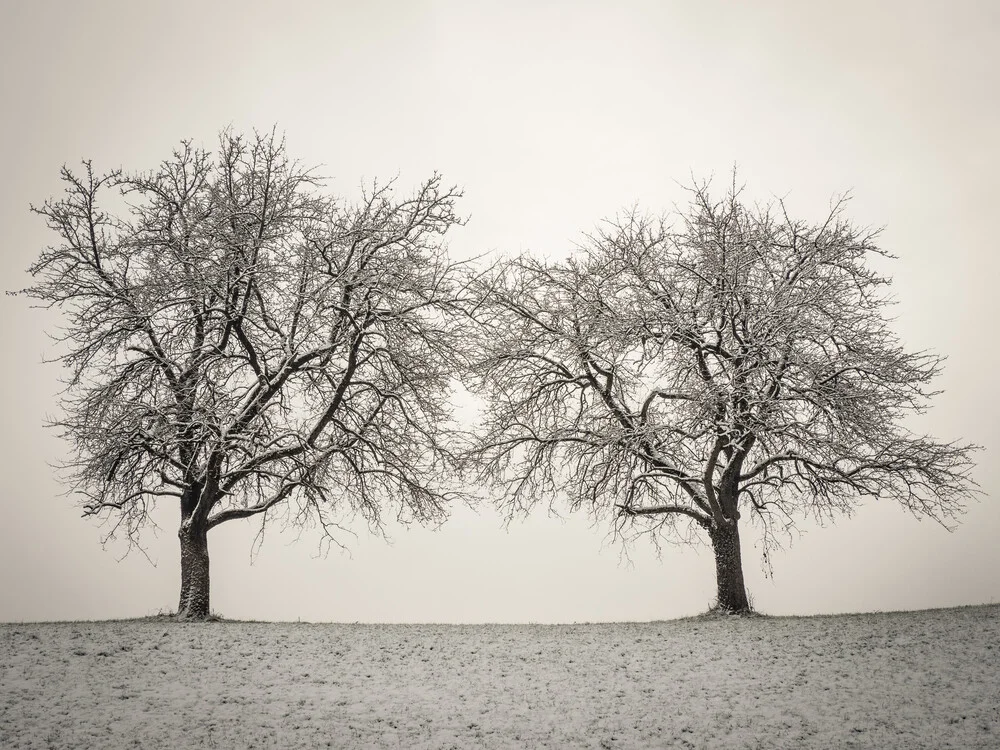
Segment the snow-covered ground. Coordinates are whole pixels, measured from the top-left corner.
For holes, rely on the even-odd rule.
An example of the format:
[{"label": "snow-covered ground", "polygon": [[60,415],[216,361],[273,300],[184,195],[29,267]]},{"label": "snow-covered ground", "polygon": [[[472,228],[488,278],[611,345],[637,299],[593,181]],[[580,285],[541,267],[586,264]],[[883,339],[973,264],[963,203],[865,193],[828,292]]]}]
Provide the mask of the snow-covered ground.
[{"label": "snow-covered ground", "polygon": [[417,748],[836,748],[1000,748],[1000,605],[921,612],[793,618],[697,618],[670,622],[572,625],[368,625],[217,622],[196,625],[162,620],[0,625],[0,748],[305,748],[394,747]]}]

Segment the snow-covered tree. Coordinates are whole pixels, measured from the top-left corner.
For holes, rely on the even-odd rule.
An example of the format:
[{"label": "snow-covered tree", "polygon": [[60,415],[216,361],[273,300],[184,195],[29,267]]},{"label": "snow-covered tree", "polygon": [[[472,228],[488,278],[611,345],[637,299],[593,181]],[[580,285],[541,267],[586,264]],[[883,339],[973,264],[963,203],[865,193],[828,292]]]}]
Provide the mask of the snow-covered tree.
[{"label": "snow-covered tree", "polygon": [[405,522],[442,520],[450,495],[439,481],[450,457],[448,392],[456,361],[466,343],[448,306],[458,289],[458,267],[447,259],[442,237],[460,221],[454,210],[459,193],[432,176],[409,197],[395,198],[391,185],[373,186],[355,206],[324,196],[318,180],[288,157],[283,139],[272,134],[246,137],[226,131],[213,154],[186,142],[156,169],[142,174],[95,174],[88,162],[82,175],[63,168],[64,194],[36,209],[59,238],[30,268],[35,284],[25,292],[65,313],[58,358],[69,370],[58,425],[75,450],[66,467],[86,515],[105,517],[113,530],[137,544],[155,505],[168,501],[178,506],[181,559],[180,615],[198,619],[210,615],[208,531],[230,520],[281,516],[292,523],[316,522],[332,537],[343,514],[358,514],[378,530],[386,507]]},{"label": "snow-covered tree", "polygon": [[526,254],[480,279],[476,311],[481,352],[473,386],[486,402],[485,419],[470,461],[483,478],[496,484],[498,504],[511,516],[564,497],[570,506],[613,521],[617,533],[646,532],[680,542],[709,538],[715,553],[719,608],[738,613],[750,611],[741,558],[740,521],[751,517],[762,525],[767,548],[804,515],[831,516],[850,509],[865,497],[892,499],[916,514],[947,522],[976,490],[969,476],[973,446],[910,433],[904,419],[925,407],[942,358],[929,353],[907,351],[892,332],[885,316],[887,280],[871,269],[870,257],[888,255],[877,247],[875,234],[853,226],[844,216],[845,202],[836,203],[826,220],[815,225],[789,218],[782,204],[763,208],[744,205],[735,186],[719,201],[705,184],[693,188],[690,209],[672,221],[633,212],[602,225],[566,261],[546,262]]}]

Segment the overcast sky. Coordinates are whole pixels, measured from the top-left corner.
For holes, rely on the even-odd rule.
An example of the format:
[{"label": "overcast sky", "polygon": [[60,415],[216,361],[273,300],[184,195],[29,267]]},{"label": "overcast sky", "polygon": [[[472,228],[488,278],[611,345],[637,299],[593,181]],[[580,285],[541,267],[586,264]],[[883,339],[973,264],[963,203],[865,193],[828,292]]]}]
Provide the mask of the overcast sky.
[{"label": "overcast sky", "polygon": [[[455,256],[527,250],[559,256],[599,220],[635,203],[658,212],[684,199],[678,183],[738,168],[752,198],[785,197],[795,214],[814,219],[827,209],[831,196],[853,189],[849,216],[858,223],[885,227],[881,245],[900,257],[888,268],[895,279],[897,329],[909,345],[949,356],[934,407],[913,425],[942,439],[964,438],[985,446],[976,476],[985,493],[952,534],[930,521],[918,522],[891,503],[867,503],[832,527],[803,522],[803,536],[774,558],[774,578],[765,579],[752,532],[743,541],[748,587],[758,609],[773,614],[909,609],[1000,601],[998,341],[1000,258],[996,245],[1000,117],[1000,4],[993,2],[497,2],[105,2],[0,2],[0,129],[4,156],[0,195],[1,277],[5,290],[27,285],[26,267],[52,237],[27,207],[57,193],[59,167],[90,157],[98,168],[151,169],[184,137],[211,147],[221,127],[283,129],[293,156],[320,167],[332,192],[352,198],[363,180],[397,175],[406,190],[437,170],[466,190],[461,207],[471,220],[449,241]],[[389,528],[392,545],[373,539],[359,523],[345,553],[317,556],[317,535],[271,532],[251,565],[252,524],[225,524],[210,535],[213,609],[228,617],[287,620],[426,622],[555,622],[664,619],[704,611],[716,593],[711,549],[634,547],[629,562],[587,518],[535,516],[506,528],[490,508],[477,513],[459,508],[440,530]],[[146,539],[147,558],[115,543],[101,549],[102,528],[80,515],[50,469],[66,448],[42,422],[56,413],[59,367],[41,363],[51,348],[42,331],[58,318],[5,295],[0,323],[0,407],[5,418],[0,455],[0,620],[85,619],[143,615],[176,607],[179,580],[178,509],[165,504],[155,516],[163,531]]]}]

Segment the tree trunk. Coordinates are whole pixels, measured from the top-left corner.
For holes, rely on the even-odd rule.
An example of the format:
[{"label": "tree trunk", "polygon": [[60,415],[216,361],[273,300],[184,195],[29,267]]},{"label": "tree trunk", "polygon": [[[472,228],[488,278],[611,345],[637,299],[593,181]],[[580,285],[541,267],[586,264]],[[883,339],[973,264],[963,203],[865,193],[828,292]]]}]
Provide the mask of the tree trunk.
[{"label": "tree trunk", "polygon": [[736,614],[748,614],[752,612],[747,595],[743,575],[739,531],[735,518],[729,524],[713,526],[710,532],[716,563],[718,595],[717,606],[720,611]]},{"label": "tree trunk", "polygon": [[209,557],[207,539],[207,530],[196,526],[188,521],[182,523],[179,533],[181,556],[181,587],[178,608],[178,616],[186,619],[203,620],[210,616],[210,588]]}]

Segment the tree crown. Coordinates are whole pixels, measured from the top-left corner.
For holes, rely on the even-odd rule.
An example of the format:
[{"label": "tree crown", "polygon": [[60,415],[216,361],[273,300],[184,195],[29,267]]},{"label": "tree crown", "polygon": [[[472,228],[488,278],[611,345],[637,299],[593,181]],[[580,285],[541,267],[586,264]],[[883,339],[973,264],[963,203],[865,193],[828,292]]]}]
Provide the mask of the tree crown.
[{"label": "tree crown", "polygon": [[[207,527],[284,508],[297,522],[316,521],[332,535],[339,511],[357,512],[379,529],[384,505],[394,504],[401,519],[441,520],[450,496],[438,479],[451,454],[448,395],[451,378],[465,346],[451,306],[460,286],[459,265],[448,261],[443,237],[460,219],[454,211],[460,193],[433,175],[408,198],[395,198],[392,184],[371,186],[354,206],[323,195],[313,174],[288,157],[283,140],[273,133],[248,137],[226,131],[214,154],[186,142],[156,169],[142,174],[95,174],[87,161],[83,176],[64,168],[65,195],[36,209],[60,239],[29,268],[36,282],[26,293],[65,312],[59,359],[68,369],[60,426],[76,451],[67,465],[86,514],[107,516],[134,541],[157,498],[179,498],[184,518]],[[100,207],[118,191],[125,207],[116,214]]]},{"label": "tree crown", "polygon": [[611,513],[622,528],[673,532],[674,538],[689,539],[691,530],[718,528],[751,511],[772,544],[775,529],[791,529],[797,512],[828,516],[851,509],[864,496],[893,498],[915,513],[947,522],[975,492],[970,476],[972,445],[940,442],[908,431],[905,418],[924,409],[943,359],[928,352],[907,352],[885,318],[888,280],[871,269],[871,256],[888,256],[876,245],[877,233],[858,228],[845,218],[846,201],[836,202],[824,222],[813,224],[789,218],[783,206],[747,206],[734,187],[719,201],[705,183],[692,188],[690,209],[672,221],[634,211],[602,224],[565,261],[547,262],[524,255],[479,282],[480,302],[476,312],[483,355],[475,367],[475,382],[488,407],[472,456],[482,475],[502,488],[502,505],[513,514],[560,495],[600,516]]}]

